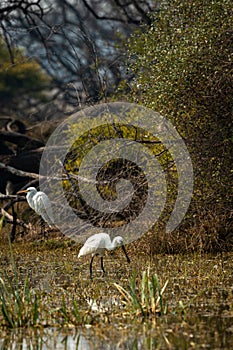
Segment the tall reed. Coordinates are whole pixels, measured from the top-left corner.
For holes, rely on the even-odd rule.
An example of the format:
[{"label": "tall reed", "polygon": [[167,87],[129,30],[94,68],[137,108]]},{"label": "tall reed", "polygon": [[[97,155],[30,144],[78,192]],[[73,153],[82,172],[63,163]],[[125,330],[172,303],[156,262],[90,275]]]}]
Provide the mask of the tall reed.
[{"label": "tall reed", "polygon": [[6,272],[3,273],[3,277],[0,277],[0,317],[0,321],[3,322],[3,325],[9,328],[14,328],[28,326],[33,326],[37,323],[39,316],[39,305],[40,299],[36,292],[35,293],[31,287],[30,289],[29,281],[26,276],[22,284],[21,283],[15,262],[12,247],[10,240],[9,239],[10,254],[11,258],[11,262],[13,270],[13,277],[9,277]]},{"label": "tall reed", "polygon": [[151,275],[149,267],[147,271],[143,271],[141,277],[137,279],[136,271],[130,281],[128,290],[116,283],[113,283],[124,299],[124,302],[129,311],[141,316],[145,317],[151,315],[162,315],[166,314],[167,310],[166,304],[163,295],[164,292],[168,283],[168,279],[162,288],[161,288],[157,273],[152,275]]}]

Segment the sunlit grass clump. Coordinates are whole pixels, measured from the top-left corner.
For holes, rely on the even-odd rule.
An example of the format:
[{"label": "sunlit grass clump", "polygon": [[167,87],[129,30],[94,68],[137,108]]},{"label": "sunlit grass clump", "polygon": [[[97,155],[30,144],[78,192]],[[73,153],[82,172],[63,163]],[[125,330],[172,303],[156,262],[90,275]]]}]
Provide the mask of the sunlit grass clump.
[{"label": "sunlit grass clump", "polygon": [[1,310],[4,320],[5,325],[9,328],[15,328],[29,326],[36,326],[39,314],[38,308],[39,306],[39,301],[38,297],[36,293],[32,293],[32,291],[29,287],[28,280],[27,278],[23,287],[21,288],[17,285],[13,284],[6,276],[6,280],[0,279],[0,296]]},{"label": "sunlit grass clump", "polygon": [[165,283],[162,288],[161,288],[157,273],[151,275],[149,267],[148,270],[142,272],[141,278],[138,282],[136,274],[135,272],[130,281],[128,290],[116,283],[114,285],[124,298],[124,302],[129,313],[133,313],[139,316],[146,317],[152,315],[156,315],[158,316],[166,314],[167,310],[166,303],[163,294],[165,290],[168,283],[168,279]]},{"label": "sunlit grass clump", "polygon": [[11,260],[13,271],[13,278],[9,278],[5,272],[4,278],[0,277],[0,307],[4,325],[9,328],[15,328],[29,326],[35,326],[37,323],[39,315],[39,298],[37,294],[30,288],[28,279],[29,278],[25,277],[24,283],[20,285],[18,273],[15,264],[13,255],[12,250],[10,244]]}]

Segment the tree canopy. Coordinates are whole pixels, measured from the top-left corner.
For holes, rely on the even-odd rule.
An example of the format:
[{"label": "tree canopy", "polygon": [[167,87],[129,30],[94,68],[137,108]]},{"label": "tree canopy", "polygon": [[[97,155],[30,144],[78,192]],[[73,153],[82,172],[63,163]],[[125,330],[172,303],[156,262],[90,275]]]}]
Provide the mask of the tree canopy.
[{"label": "tree canopy", "polygon": [[[121,1],[115,0],[88,1],[50,0],[45,1],[41,0],[34,1],[30,0],[8,0],[0,4],[0,29],[9,48],[19,44],[25,48],[28,56],[36,57],[41,65],[51,78],[52,84],[57,97],[60,91],[60,100],[73,105],[78,105],[77,94],[82,103],[99,101],[114,91],[124,75],[121,63],[122,53],[120,49],[123,38],[128,37],[130,33],[142,23],[150,23],[149,13],[157,7],[157,2],[152,0],[125,0]],[[12,60],[14,53],[10,50]]]}]

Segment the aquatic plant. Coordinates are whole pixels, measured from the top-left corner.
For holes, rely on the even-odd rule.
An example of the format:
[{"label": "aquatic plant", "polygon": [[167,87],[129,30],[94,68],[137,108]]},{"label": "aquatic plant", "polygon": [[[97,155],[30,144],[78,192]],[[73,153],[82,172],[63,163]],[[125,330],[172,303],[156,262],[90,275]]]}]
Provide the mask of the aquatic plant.
[{"label": "aquatic plant", "polygon": [[62,297],[62,302],[61,306],[58,311],[59,311],[59,313],[62,318],[62,323],[65,324],[79,325],[82,324],[82,319],[77,301],[73,298],[71,303],[71,307],[69,307],[69,304],[64,295]]},{"label": "aquatic plant", "polygon": [[13,270],[13,279],[9,278],[5,272],[4,275],[4,279],[0,276],[0,318],[2,315],[4,326],[10,328],[14,328],[28,326],[33,326],[37,323],[39,316],[39,305],[40,299],[37,293],[30,287],[28,278],[25,276],[24,283],[20,283],[18,272],[15,263],[11,243],[9,242],[10,246],[11,262]]},{"label": "aquatic plant", "polygon": [[114,285],[123,297],[127,309],[131,312],[135,313],[144,317],[151,315],[162,315],[166,314],[167,310],[166,304],[163,295],[164,292],[168,283],[168,279],[162,288],[161,288],[157,273],[151,275],[149,267],[147,270],[142,272],[141,279],[138,283],[136,271],[130,280],[130,282],[128,290],[124,288],[120,285],[114,282]]}]

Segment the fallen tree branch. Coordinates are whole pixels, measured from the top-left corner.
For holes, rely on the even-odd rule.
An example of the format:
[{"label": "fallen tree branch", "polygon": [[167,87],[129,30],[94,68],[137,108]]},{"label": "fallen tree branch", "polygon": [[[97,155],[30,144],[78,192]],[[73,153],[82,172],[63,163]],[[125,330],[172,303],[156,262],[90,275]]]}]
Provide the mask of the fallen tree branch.
[{"label": "fallen tree branch", "polygon": [[0,130],[0,134],[1,138],[2,141],[6,141],[17,145],[26,149],[28,145],[30,145],[30,149],[35,148],[44,147],[44,143],[41,141],[37,139],[32,138],[24,134],[23,134],[16,132],[12,132],[4,131]]},{"label": "fallen tree branch", "polygon": [[[65,180],[69,180],[72,176],[73,179],[87,183],[98,184],[108,184],[108,181],[101,181],[101,182],[86,178],[83,177],[78,175],[73,174],[69,174],[69,176],[63,174],[61,177],[57,176],[50,177],[42,175],[36,174],[37,173],[26,172],[15,168],[4,164],[5,163],[0,162],[0,169],[4,169],[13,174],[22,177],[27,177],[32,178],[37,180],[42,179],[50,179],[61,181]],[[0,198],[1,200],[1,196]]]},{"label": "fallen tree branch", "polygon": [[39,179],[39,174],[28,172],[23,171],[10,166],[3,164],[5,163],[0,162],[0,169],[4,169],[15,175],[22,177],[28,177],[36,179]]},{"label": "fallen tree branch", "polygon": [[[14,219],[12,215],[8,213],[5,209],[1,208],[1,216],[3,216],[7,218],[10,222],[11,223],[13,224],[14,223]],[[16,223],[21,226],[27,229],[31,229],[29,228],[31,227],[22,221],[18,219],[16,219]]]},{"label": "fallen tree branch", "polygon": [[9,200],[7,199],[18,201],[25,201],[25,197],[16,195],[7,195],[0,193],[0,200]]}]

